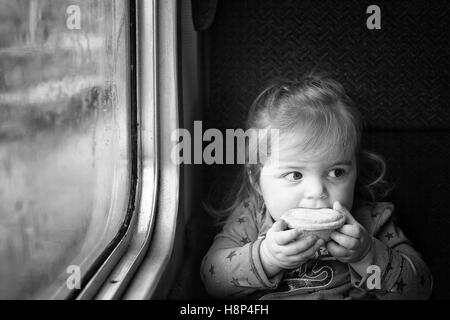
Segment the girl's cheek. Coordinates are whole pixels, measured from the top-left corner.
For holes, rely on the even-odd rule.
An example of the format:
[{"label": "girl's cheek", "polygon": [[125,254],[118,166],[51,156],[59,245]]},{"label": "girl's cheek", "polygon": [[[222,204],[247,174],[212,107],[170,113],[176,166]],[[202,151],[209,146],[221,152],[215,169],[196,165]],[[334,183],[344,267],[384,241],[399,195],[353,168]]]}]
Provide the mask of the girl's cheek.
[{"label": "girl's cheek", "polygon": [[341,193],[340,199],[341,197],[341,203],[345,208],[349,210],[352,208],[354,196],[354,183],[349,183],[346,187]]},{"label": "girl's cheek", "polygon": [[286,193],[280,192],[275,189],[269,191],[265,194],[263,194],[263,198],[267,209],[271,215],[274,220],[278,220],[285,211],[291,208],[290,199],[286,197]]}]

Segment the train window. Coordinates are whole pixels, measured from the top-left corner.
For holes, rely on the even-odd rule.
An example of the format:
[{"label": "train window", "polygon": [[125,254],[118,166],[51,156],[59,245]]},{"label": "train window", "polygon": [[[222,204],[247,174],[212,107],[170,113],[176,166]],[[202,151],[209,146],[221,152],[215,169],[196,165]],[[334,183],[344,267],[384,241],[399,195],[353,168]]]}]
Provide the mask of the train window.
[{"label": "train window", "polygon": [[0,299],[48,298],[68,289],[79,288],[86,274],[117,238],[129,218],[127,214],[131,184],[131,164],[130,50],[128,10],[125,0],[98,0],[92,1],[70,0],[0,0],[0,285]]}]

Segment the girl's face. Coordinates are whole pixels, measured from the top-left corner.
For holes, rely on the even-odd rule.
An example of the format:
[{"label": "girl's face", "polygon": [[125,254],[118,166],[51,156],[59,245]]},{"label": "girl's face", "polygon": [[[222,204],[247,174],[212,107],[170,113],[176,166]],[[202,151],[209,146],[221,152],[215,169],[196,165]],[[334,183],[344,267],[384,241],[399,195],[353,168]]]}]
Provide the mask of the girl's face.
[{"label": "girl's face", "polygon": [[342,155],[332,156],[323,152],[303,151],[301,147],[292,147],[292,142],[280,140],[278,162],[272,156],[265,162],[261,171],[259,185],[267,209],[274,220],[280,218],[287,210],[300,207],[316,209],[323,208],[332,208],[334,202],[338,201],[346,208],[350,210],[353,204],[354,191],[357,174],[356,159],[354,151]]}]

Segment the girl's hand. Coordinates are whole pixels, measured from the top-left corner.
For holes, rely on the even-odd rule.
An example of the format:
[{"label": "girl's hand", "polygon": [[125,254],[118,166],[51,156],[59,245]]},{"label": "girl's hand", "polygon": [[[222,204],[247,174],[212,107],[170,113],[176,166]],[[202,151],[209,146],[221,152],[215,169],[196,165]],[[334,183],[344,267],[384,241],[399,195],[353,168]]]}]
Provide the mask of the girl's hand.
[{"label": "girl's hand", "polygon": [[270,278],[278,273],[283,269],[294,269],[315,256],[316,251],[325,244],[323,240],[314,235],[311,236],[301,237],[301,231],[294,229],[287,230],[287,225],[285,221],[279,218],[268,231],[265,238],[262,242],[260,248],[260,256],[262,264],[267,276]]},{"label": "girl's hand", "polygon": [[340,261],[346,263],[355,263],[359,262],[368,255],[371,250],[372,238],[362,225],[357,222],[347,209],[345,209],[337,200],[333,205],[333,209],[342,213],[346,216],[346,224],[330,234],[331,240],[327,244],[327,248],[328,252]]}]

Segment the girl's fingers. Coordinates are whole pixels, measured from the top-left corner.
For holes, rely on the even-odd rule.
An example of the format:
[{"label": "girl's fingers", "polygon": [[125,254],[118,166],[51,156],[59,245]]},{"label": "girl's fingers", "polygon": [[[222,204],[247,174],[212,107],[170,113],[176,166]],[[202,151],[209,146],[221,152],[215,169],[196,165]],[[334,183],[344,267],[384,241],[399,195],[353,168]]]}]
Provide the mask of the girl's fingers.
[{"label": "girl's fingers", "polygon": [[333,210],[339,211],[340,212],[346,216],[346,222],[349,224],[358,224],[358,223],[348,210],[341,205],[339,201],[335,201],[333,204]]},{"label": "girl's fingers", "polygon": [[327,244],[327,249],[328,251],[332,256],[341,258],[346,257],[349,255],[349,250],[344,247],[340,246],[340,245],[333,241],[329,241]]},{"label": "girl's fingers", "polygon": [[338,211],[344,213],[345,213],[346,210],[345,209],[340,203],[339,201],[335,201],[333,204],[333,210]]},{"label": "girl's fingers", "polygon": [[333,232],[330,234],[330,238],[336,242],[338,244],[343,247],[347,249],[353,249],[357,247],[359,241],[356,239],[350,236],[337,232]]},{"label": "girl's fingers", "polygon": [[347,224],[336,230],[339,231],[341,233],[354,238],[358,240],[361,236],[360,228],[356,225],[353,225]]},{"label": "girl's fingers", "polygon": [[318,251],[320,247],[324,245],[324,244],[323,240],[320,239],[316,241],[316,243],[307,250],[300,253],[296,255],[289,256],[289,258],[292,262],[296,261],[307,260],[311,258],[315,257],[316,252]]},{"label": "girl's fingers", "polygon": [[285,245],[289,243],[297,238],[300,232],[299,230],[295,229],[289,229],[291,230],[279,231],[273,233],[273,237],[275,241],[278,245]]},{"label": "girl's fingers", "polygon": [[279,220],[275,221],[271,229],[276,232],[285,230],[287,227],[287,223],[282,219],[277,219]]},{"label": "girl's fingers", "polygon": [[299,253],[303,252],[312,247],[318,240],[317,236],[312,235],[312,236],[303,237],[294,242],[287,245],[283,248],[283,253],[288,256],[295,255]]}]

